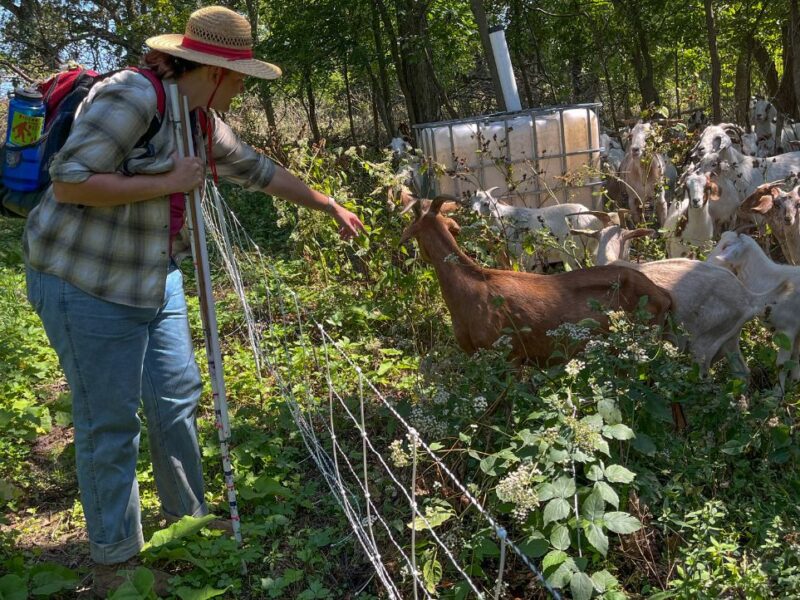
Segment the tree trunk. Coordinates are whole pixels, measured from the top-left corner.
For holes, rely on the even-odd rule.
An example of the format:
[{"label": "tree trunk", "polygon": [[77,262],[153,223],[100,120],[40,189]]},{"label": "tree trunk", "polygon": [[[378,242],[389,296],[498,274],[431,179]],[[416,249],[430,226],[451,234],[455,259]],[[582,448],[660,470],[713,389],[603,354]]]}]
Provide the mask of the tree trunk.
[{"label": "tree trunk", "polygon": [[306,75],[305,92],[307,103],[306,109],[310,128],[314,142],[319,142],[322,138],[320,131],[316,111],[316,101],[310,75]]},{"label": "tree trunk", "polygon": [[[278,135],[274,109],[271,92],[266,82],[259,81],[257,85],[258,95],[260,103],[266,115],[271,135]],[[251,32],[254,47],[258,42],[258,28],[259,20],[258,4],[257,0],[246,0],[246,6],[248,19],[251,26]]]},{"label": "tree trunk", "polygon": [[343,59],[343,65],[342,70],[345,86],[348,117],[352,143],[356,145],[356,136],[353,113],[352,101],[347,58],[346,53]]},{"label": "tree trunk", "polygon": [[758,65],[765,83],[767,96],[772,97],[777,95],[780,84],[778,73],[772,58],[767,50],[761,42],[756,37],[752,41],[752,49],[753,57]]},{"label": "tree trunk", "polygon": [[789,45],[792,51],[791,73],[793,86],[794,98],[794,103],[791,111],[786,112],[794,119],[800,118],[800,7],[797,0],[791,0],[790,5]]},{"label": "tree trunk", "polygon": [[737,59],[735,74],[734,99],[735,99],[735,118],[737,123],[744,124],[749,132],[750,122],[750,103],[751,91],[750,86],[751,64],[751,44],[752,40],[748,37],[742,41],[742,47]]},{"label": "tree trunk", "polygon": [[712,119],[712,123],[720,123],[722,119],[721,110],[720,88],[721,78],[721,68],[719,55],[717,45],[717,38],[715,17],[713,11],[712,0],[704,0],[707,33],[711,66]]},{"label": "tree trunk", "polygon": [[615,8],[620,17],[629,23],[634,40],[631,49],[632,62],[642,100],[642,107],[645,108],[650,105],[657,105],[661,103],[654,81],[654,71],[648,41],[648,34],[645,30],[641,19],[640,6],[635,2],[628,2],[624,0],[612,0]]},{"label": "tree trunk", "polygon": [[470,0],[470,5],[477,24],[484,53],[485,60],[488,67],[491,78],[498,110],[503,111],[507,110],[505,103],[502,89],[496,63],[495,62],[489,35],[489,29],[482,0]]},{"label": "tree trunk", "polygon": [[[443,91],[432,69],[432,64],[427,53],[428,42],[426,10],[429,3],[418,0],[397,0],[397,35],[391,34],[391,50],[401,87],[404,93],[409,119],[411,125],[426,122],[441,120],[441,96]],[[383,0],[375,0],[387,31],[393,31],[390,15]]]},{"label": "tree trunk", "polygon": [[[371,3],[372,27],[376,53],[376,57],[378,68],[378,75],[377,82],[373,81],[373,91],[379,112],[387,132],[388,137],[391,138],[396,134],[392,113],[391,90],[389,83],[388,73],[379,18],[375,2]],[[373,77],[368,63],[367,67],[370,72],[370,77]]]}]

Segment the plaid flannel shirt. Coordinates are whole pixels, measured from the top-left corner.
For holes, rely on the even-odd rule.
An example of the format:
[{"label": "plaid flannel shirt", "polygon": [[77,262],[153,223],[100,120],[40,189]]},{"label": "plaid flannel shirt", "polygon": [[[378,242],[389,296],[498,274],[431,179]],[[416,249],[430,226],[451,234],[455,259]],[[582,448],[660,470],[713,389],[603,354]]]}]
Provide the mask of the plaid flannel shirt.
[{"label": "plaid flannel shirt", "polygon": [[[23,245],[27,262],[32,268],[58,276],[87,293],[108,301],[136,307],[158,307],[162,304],[168,267],[170,207],[169,196],[127,204],[105,207],[93,207],[56,202],[51,185],[27,219]],[[98,173],[155,174],[169,172],[173,166],[174,138],[168,109],[160,129],[145,148],[133,148],[137,141],[144,135],[157,111],[156,93],[148,79],[133,71],[122,71],[95,85],[80,108],[66,143],[53,160],[49,173],[53,181],[79,183]],[[261,190],[269,183],[275,171],[275,164],[239,139],[223,121],[215,116],[212,148],[219,177],[253,190]],[[174,255],[187,249],[176,242],[172,250]],[[204,142],[195,128],[195,148]],[[169,107],[169,87],[165,85],[167,97]]]}]

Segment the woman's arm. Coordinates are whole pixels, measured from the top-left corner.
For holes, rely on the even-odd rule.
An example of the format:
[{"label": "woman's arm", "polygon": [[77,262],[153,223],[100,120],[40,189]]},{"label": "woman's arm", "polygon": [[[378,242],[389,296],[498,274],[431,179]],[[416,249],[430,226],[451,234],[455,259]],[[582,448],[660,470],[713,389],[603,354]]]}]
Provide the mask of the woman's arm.
[{"label": "woman's arm", "polygon": [[153,199],[178,192],[187,192],[203,184],[204,166],[200,158],[183,158],[173,155],[174,169],[164,174],[127,176],[116,173],[101,173],[92,175],[82,183],[53,182],[54,195],[58,202],[100,207],[114,206]]},{"label": "woman's arm", "polygon": [[276,165],[276,170],[269,183],[263,190],[267,193],[284,199],[301,206],[327,212],[338,222],[340,236],[344,239],[349,239],[358,235],[361,231],[365,231],[364,226],[356,215],[339,205],[331,198],[310,188],[306,184],[282,167]]}]

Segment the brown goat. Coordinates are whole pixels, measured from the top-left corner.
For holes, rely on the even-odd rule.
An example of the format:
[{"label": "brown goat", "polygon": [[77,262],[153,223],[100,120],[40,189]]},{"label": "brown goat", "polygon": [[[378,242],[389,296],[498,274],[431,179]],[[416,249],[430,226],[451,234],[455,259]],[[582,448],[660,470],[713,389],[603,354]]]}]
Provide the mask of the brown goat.
[{"label": "brown goat", "polygon": [[609,324],[605,315],[589,308],[589,300],[595,300],[605,307],[616,310],[634,311],[641,296],[647,296],[646,310],[651,313],[658,323],[662,323],[671,304],[670,296],[643,275],[629,268],[613,266],[598,267],[552,275],[544,275],[482,268],[461,251],[453,236],[460,228],[456,222],[439,214],[439,209],[447,197],[437,197],[423,214],[419,203],[411,204],[418,216],[402,233],[401,243],[413,237],[418,240],[423,258],[434,266],[444,298],[451,315],[455,338],[460,348],[470,355],[480,348],[490,348],[505,332],[512,332],[512,358],[516,361],[546,365],[555,349],[547,332],[566,322],[576,323],[586,318],[593,318],[605,328]]}]

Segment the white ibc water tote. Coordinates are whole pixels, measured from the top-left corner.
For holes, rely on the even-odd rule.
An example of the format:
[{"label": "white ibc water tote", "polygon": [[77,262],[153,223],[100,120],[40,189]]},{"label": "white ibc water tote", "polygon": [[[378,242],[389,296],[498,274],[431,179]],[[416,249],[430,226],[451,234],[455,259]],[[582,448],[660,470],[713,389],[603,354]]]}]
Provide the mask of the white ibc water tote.
[{"label": "white ibc water tote", "polygon": [[600,148],[598,118],[599,103],[531,109],[441,122],[415,125],[417,140],[425,157],[444,166],[447,173],[437,177],[432,193],[466,197],[478,189],[498,188],[493,195],[506,203],[519,206],[538,207],[569,202],[578,202],[592,209],[601,209],[602,202],[596,192],[601,182],[598,173]]}]

